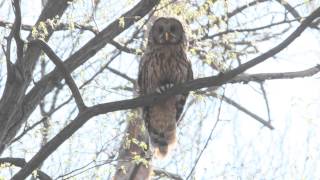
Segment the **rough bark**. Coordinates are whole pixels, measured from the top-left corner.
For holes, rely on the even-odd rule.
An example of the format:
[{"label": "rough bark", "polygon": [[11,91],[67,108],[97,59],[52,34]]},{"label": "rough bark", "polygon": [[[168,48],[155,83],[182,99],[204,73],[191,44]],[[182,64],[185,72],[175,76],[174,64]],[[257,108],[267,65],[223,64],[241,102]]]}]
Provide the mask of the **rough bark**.
[{"label": "rough bark", "polygon": [[[142,142],[148,145],[148,135],[144,125],[143,119],[141,117],[141,113],[139,111],[133,119],[129,119],[126,131],[126,135],[123,138],[119,151],[118,161],[116,172],[114,176],[114,180],[125,180],[129,179],[134,180],[139,180],[148,179],[151,175],[152,170],[151,163],[151,154],[150,149],[145,150],[139,145]],[[146,160],[144,163],[139,161],[134,158],[137,157],[142,159],[140,160]],[[135,144],[132,140],[137,140]]]},{"label": "rough bark", "polygon": [[[0,102],[0,124],[4,124],[4,130],[0,132],[0,155],[14,137],[22,125],[39,104],[41,100],[47,94],[55,87],[58,82],[62,80],[63,76],[57,68],[37,82],[34,88],[31,89],[29,93],[25,94],[27,88],[30,84],[34,67],[40,55],[41,49],[36,46],[28,46],[27,50],[24,53],[23,60],[19,61],[12,68],[16,74],[8,78],[4,92]],[[122,17],[126,17],[124,26],[120,28],[118,19],[116,20],[99,33],[65,61],[64,65],[69,73],[74,70],[93,56],[115,37],[128,28],[135,22],[143,17],[154,7],[159,3],[159,0],[152,1],[146,0],[142,0],[129,11],[122,15]],[[37,22],[44,21],[49,18],[54,18],[57,14],[60,18],[68,4],[68,0],[61,0],[57,1],[51,0],[46,5]],[[46,39],[47,41],[52,34],[53,30],[49,28],[49,33]]]},{"label": "rough bark", "polygon": [[[26,112],[24,110],[25,102],[24,102],[26,90],[31,82],[34,68],[37,61],[40,55],[41,51],[38,47],[29,47],[23,52],[17,52],[17,59],[15,64],[11,64],[9,57],[7,59],[8,68],[7,79],[5,86],[5,89],[0,101],[0,122],[3,126],[2,131],[0,131],[0,155],[6,147],[14,137],[21,126],[25,119],[24,117]],[[68,5],[68,0],[50,0],[47,4],[40,15],[36,24],[47,19],[53,18],[57,16],[60,17],[66,9]],[[46,41],[50,38],[54,31],[52,29],[48,29],[48,34],[45,39]],[[19,28],[16,24],[12,31],[15,31],[15,29],[20,29],[21,24],[20,24]],[[16,23],[18,18],[21,22],[21,14],[19,18],[16,13]],[[31,32],[28,38],[32,38]],[[19,42],[22,43],[22,47],[24,42]]]}]

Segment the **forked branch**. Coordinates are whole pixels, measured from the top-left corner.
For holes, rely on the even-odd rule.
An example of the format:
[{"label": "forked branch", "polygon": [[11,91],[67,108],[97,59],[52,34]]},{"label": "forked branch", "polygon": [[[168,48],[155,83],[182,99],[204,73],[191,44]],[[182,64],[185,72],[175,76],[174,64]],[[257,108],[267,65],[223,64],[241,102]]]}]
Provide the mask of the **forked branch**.
[{"label": "forked branch", "polygon": [[301,24],[291,35],[278,45],[259,56],[245,63],[238,67],[223,74],[216,76],[201,78],[182,84],[176,86],[161,94],[152,94],[132,99],[114,102],[106,103],[89,107],[79,113],[78,116],[42,148],[40,150],[12,179],[16,180],[25,179],[34,170],[51,154],[65,141],[81,127],[91,118],[97,115],[120,110],[130,109],[153,104],[164,100],[174,95],[180,94],[185,92],[212,86],[220,86],[229,82],[233,78],[254,66],[264,61],[278,53],[285,48],[297,38],[312,22],[312,21],[320,16],[320,8],[318,8],[309,16],[304,20]]}]

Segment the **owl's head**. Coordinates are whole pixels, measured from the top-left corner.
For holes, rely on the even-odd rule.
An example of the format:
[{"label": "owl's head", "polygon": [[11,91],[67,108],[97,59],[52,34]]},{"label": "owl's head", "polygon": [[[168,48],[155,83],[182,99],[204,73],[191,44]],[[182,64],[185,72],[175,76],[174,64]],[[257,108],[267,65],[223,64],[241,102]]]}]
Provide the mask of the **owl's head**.
[{"label": "owl's head", "polygon": [[150,31],[149,36],[149,40],[152,44],[163,45],[174,45],[185,44],[185,33],[182,24],[177,19],[173,18],[167,18],[161,17],[156,20],[153,25]]}]

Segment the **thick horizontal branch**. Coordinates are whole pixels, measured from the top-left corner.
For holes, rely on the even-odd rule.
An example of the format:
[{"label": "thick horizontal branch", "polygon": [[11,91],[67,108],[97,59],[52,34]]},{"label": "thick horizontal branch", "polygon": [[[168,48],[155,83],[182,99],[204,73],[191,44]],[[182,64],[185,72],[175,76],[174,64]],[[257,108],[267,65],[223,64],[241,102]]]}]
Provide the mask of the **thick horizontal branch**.
[{"label": "thick horizontal branch", "polygon": [[177,85],[162,94],[152,94],[132,99],[120,101],[101,104],[90,107],[79,113],[76,118],[61,131],[44,146],[40,150],[12,179],[17,180],[24,179],[34,170],[51,154],[65,141],[81,127],[91,118],[97,115],[103,114],[120,110],[130,109],[154,104],[162,101],[175,95],[206,87],[217,86],[221,86],[248,69],[262,62],[278,53],[285,48],[297,38],[312,22],[316,18],[320,16],[320,8],[318,8],[309,16],[304,20],[301,24],[291,35],[278,45],[265,53],[247,62],[236,68],[225,73],[214,76],[197,79],[186,83]]},{"label": "thick horizontal branch", "polygon": [[[19,167],[23,167],[27,164],[26,163],[25,159],[21,158],[6,157],[4,158],[0,158],[0,165],[3,164],[9,164]],[[38,170],[37,171],[37,177],[41,180],[52,180],[52,178],[42,171]]]}]

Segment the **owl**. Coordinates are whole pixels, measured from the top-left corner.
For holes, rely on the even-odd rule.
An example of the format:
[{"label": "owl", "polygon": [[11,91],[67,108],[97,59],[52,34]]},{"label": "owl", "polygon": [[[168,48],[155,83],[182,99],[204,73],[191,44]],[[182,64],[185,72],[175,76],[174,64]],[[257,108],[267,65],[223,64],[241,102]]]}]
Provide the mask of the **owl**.
[{"label": "owl", "polygon": [[[176,18],[167,18],[161,17],[155,21],[149,32],[147,46],[144,54],[140,62],[139,68],[138,79],[139,91],[140,95],[144,95],[157,92],[161,93],[177,84],[186,82],[193,79],[193,73],[190,62],[187,58],[186,53],[186,48],[187,44],[186,35],[182,25]],[[156,104],[144,107],[143,110],[143,116],[145,123],[155,155],[160,158],[165,157],[169,150],[173,148],[176,142],[176,131],[177,125],[188,95],[190,93],[183,93],[185,94],[176,95]]]}]

